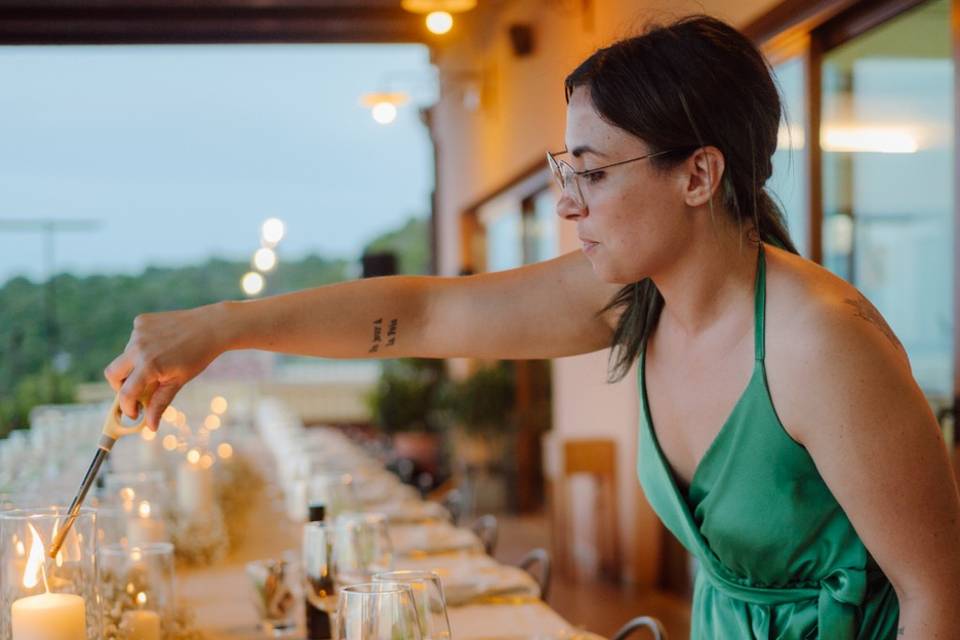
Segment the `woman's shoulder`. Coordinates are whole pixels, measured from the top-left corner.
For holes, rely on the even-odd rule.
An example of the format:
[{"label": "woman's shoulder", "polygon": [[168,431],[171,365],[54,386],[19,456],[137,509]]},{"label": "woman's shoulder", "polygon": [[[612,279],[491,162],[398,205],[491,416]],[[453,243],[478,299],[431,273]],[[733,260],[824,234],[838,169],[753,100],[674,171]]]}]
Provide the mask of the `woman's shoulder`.
[{"label": "woman's shoulder", "polygon": [[879,393],[885,387],[877,382],[880,377],[896,378],[908,383],[912,377],[906,352],[887,322],[870,301],[851,284],[813,262],[773,247],[766,250],[767,261],[765,365],[771,396],[787,431],[798,440],[804,441],[804,424],[809,416],[811,397],[824,397],[831,394],[826,385],[833,389],[844,387],[852,380],[874,380],[868,387]]},{"label": "woman's shoulder", "polygon": [[890,327],[876,307],[852,284],[812,261],[778,248],[766,245],[767,281],[766,306],[768,318],[768,334],[788,333],[794,343],[835,339],[851,339],[850,334],[882,338],[898,351],[903,352],[903,347]]}]

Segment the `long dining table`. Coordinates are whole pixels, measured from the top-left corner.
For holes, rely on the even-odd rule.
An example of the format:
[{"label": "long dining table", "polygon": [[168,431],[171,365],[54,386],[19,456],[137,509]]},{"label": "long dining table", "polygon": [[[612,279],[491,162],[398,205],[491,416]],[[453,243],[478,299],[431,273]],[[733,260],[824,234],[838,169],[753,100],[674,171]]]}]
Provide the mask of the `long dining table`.
[{"label": "long dining table", "polygon": [[[318,427],[305,428],[290,410],[278,402],[266,398],[257,414],[257,433],[247,445],[250,450],[272,453],[257,458],[267,482],[250,509],[243,543],[219,563],[207,567],[178,570],[178,597],[192,608],[196,627],[211,639],[228,638],[255,639],[268,637],[261,628],[252,588],[245,573],[245,564],[252,560],[283,557],[284,553],[300,554],[303,523],[296,509],[290,510],[290,494],[302,480],[288,466],[303,466],[303,458],[334,448],[340,461],[349,460],[360,469],[358,484],[375,475],[377,484],[390,483],[389,476],[376,472],[377,460],[349,441],[337,429]],[[398,486],[397,491],[379,505],[389,516],[395,569],[426,569],[438,572],[447,594],[449,619],[453,638],[466,640],[519,639],[597,639],[595,635],[572,626],[540,599],[536,582],[519,568],[506,567],[484,553],[483,547],[471,531],[451,525],[439,504],[422,502],[407,489]],[[362,506],[365,511],[378,511],[377,503]]]}]

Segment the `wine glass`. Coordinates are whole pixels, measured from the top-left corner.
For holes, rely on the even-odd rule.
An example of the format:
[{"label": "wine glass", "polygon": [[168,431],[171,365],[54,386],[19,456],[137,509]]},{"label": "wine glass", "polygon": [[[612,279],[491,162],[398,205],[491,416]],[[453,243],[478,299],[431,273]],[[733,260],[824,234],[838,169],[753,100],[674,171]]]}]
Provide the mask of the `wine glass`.
[{"label": "wine glass", "polygon": [[417,611],[410,585],[388,582],[375,583],[363,583],[343,588],[340,593],[334,630],[334,640],[395,640],[399,638],[406,640],[424,640],[420,628]]},{"label": "wine glass", "polygon": [[393,552],[389,535],[386,516],[376,513],[351,513],[342,515],[336,519],[334,527],[333,557],[334,575],[338,588],[369,581],[374,573],[388,571],[393,568]]},{"label": "wine glass", "polygon": [[398,583],[410,586],[419,619],[421,633],[424,639],[435,640],[449,640],[452,636],[448,617],[443,589],[440,577],[436,572],[415,570],[402,570],[378,573],[373,576],[374,583]]}]

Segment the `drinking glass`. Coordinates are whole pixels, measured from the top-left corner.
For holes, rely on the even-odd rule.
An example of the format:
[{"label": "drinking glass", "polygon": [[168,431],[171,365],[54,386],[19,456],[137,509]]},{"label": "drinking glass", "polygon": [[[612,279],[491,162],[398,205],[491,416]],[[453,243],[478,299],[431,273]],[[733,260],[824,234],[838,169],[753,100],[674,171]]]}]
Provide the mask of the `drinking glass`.
[{"label": "drinking glass", "polygon": [[386,516],[378,513],[351,513],[342,515],[335,520],[334,531],[333,554],[334,576],[338,588],[369,581],[373,574],[391,570],[393,566],[393,552],[389,535]]},{"label": "drinking glass", "polygon": [[412,593],[409,585],[387,582],[363,583],[344,588],[340,593],[334,630],[334,640],[423,640]]},{"label": "drinking glass", "polygon": [[438,574],[430,571],[408,570],[401,570],[375,574],[372,579],[376,583],[396,583],[408,585],[411,589],[419,620],[421,633],[424,639],[437,640],[448,640],[452,637],[441,580]]}]

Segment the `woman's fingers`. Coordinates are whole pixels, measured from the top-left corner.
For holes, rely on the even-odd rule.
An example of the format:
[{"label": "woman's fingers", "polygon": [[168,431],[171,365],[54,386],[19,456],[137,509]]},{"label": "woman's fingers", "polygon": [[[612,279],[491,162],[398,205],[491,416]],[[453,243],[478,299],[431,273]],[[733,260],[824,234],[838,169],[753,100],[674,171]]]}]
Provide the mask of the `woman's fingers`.
[{"label": "woman's fingers", "polygon": [[151,383],[156,383],[152,380],[146,367],[141,362],[140,366],[135,367],[123,383],[119,391],[119,403],[121,408],[125,415],[134,420],[138,417],[140,409],[140,399],[144,397]]},{"label": "woman's fingers", "polygon": [[114,359],[104,370],[104,375],[107,380],[115,392],[120,390],[125,380],[130,374],[133,369],[133,360],[129,354],[129,350],[126,350]]},{"label": "woman's fingers", "polygon": [[180,389],[180,385],[169,383],[160,386],[156,389],[150,398],[146,414],[147,426],[154,431],[158,430],[159,425],[162,415],[168,406],[169,406]]}]

